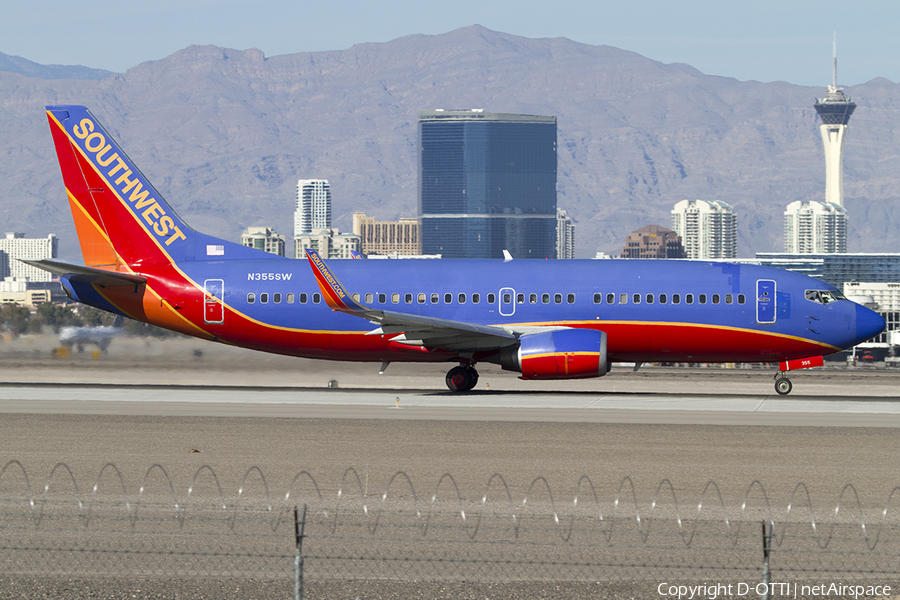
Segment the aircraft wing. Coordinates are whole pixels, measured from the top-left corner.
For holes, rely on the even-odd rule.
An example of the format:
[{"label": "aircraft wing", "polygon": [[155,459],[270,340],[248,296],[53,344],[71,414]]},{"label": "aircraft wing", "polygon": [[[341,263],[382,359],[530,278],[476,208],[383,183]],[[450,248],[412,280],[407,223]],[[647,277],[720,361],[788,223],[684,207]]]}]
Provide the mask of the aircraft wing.
[{"label": "aircraft wing", "polygon": [[33,260],[19,259],[20,261],[49,272],[61,277],[66,276],[78,276],[82,279],[103,286],[133,286],[145,283],[147,278],[139,275],[110,271],[47,259],[39,260]]},{"label": "aircraft wing", "polygon": [[392,341],[406,345],[461,351],[481,351],[501,348],[516,343],[518,335],[501,327],[482,325],[399,312],[374,309],[355,301],[333,274],[314,250],[306,250],[308,259],[326,302],[333,310],[364,318],[380,326],[367,335],[394,335]]}]

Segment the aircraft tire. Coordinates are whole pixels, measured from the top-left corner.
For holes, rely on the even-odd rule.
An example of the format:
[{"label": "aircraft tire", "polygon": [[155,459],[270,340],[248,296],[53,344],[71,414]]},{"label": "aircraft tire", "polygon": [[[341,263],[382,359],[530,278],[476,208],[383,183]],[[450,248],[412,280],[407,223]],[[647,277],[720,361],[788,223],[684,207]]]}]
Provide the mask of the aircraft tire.
[{"label": "aircraft tire", "polygon": [[470,391],[477,381],[477,372],[473,378],[474,369],[458,366],[451,369],[447,374],[445,380],[448,388],[454,392]]},{"label": "aircraft tire", "polygon": [[478,379],[478,374],[476,370],[472,367],[466,367],[469,374],[470,381],[467,385],[463,391],[469,391],[473,389],[477,385]]},{"label": "aircraft tire", "polygon": [[792,389],[792,385],[791,381],[787,378],[784,377],[779,379],[775,383],[775,388],[776,392],[780,395],[788,395]]}]

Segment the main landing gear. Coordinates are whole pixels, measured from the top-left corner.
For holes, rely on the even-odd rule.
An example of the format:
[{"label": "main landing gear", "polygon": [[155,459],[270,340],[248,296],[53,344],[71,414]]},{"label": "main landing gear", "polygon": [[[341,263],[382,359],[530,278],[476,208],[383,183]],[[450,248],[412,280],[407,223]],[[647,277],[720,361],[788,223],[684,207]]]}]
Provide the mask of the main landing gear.
[{"label": "main landing gear", "polygon": [[775,375],[775,388],[776,392],[780,395],[786,395],[790,393],[792,389],[792,384],[790,380],[785,376],[783,371]]},{"label": "main landing gear", "polygon": [[472,365],[466,364],[462,364],[453,368],[447,373],[445,380],[449,389],[454,392],[459,392],[468,391],[474,388],[478,381],[478,374]]}]

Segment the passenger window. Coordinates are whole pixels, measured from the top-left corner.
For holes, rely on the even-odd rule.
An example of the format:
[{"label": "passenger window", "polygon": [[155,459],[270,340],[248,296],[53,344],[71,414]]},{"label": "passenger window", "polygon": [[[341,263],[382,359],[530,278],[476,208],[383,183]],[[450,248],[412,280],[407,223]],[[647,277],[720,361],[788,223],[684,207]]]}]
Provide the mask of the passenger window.
[{"label": "passenger window", "polygon": [[693,294],[686,294],[685,298],[685,302],[688,304],[693,304],[694,300],[694,298]]},{"label": "passenger window", "polygon": [[253,293],[248,293],[247,298],[247,302],[250,304],[255,303],[255,294]]},{"label": "passenger window", "polygon": [[308,295],[305,293],[301,293],[299,296],[299,302],[302,304],[306,304],[308,300]]},{"label": "passenger window", "polygon": [[633,293],[633,303],[636,304],[640,304],[641,302],[641,296],[639,293],[635,293],[634,295]]},{"label": "passenger window", "polygon": [[487,296],[487,302],[490,304],[494,304],[496,300],[496,298],[495,294],[491,293],[490,292]]},{"label": "passenger window", "polygon": [[472,296],[472,301],[475,305],[476,304],[480,303],[480,294],[476,293],[473,293]]},{"label": "passenger window", "polygon": [[594,305],[595,304],[600,304],[602,301],[602,294],[600,293],[594,293],[593,298]]},{"label": "passenger window", "polygon": [[410,293],[406,293],[404,299],[406,304],[411,304],[413,300],[413,295]]},{"label": "passenger window", "polygon": [[562,294],[557,293],[557,294],[554,295],[554,302],[557,304],[561,304],[562,302]]},{"label": "passenger window", "polygon": [[532,304],[536,304],[537,302],[537,294],[533,293],[529,295],[529,302]]},{"label": "passenger window", "polygon": [[622,293],[621,295],[620,293],[619,302],[621,304],[627,304],[627,295],[626,293]]},{"label": "passenger window", "polygon": [[672,303],[675,304],[680,304],[680,294],[673,294],[672,297]]},{"label": "passenger window", "polygon": [[268,301],[268,293],[261,293],[260,296],[260,302],[263,303],[267,303]]},{"label": "passenger window", "polygon": [[575,294],[571,294],[571,293],[567,295],[567,303],[569,304],[573,304],[575,301]]},{"label": "passenger window", "polygon": [[386,303],[386,294],[383,293],[379,293],[378,296],[378,302],[382,304]]},{"label": "passenger window", "polygon": [[521,293],[517,295],[517,303],[520,304],[524,304],[525,302],[525,295]]},{"label": "passenger window", "polygon": [[654,295],[649,293],[647,294],[646,295],[646,303],[649,304],[653,304],[654,302]]},{"label": "passenger window", "polygon": [[358,293],[354,293],[351,296],[352,298],[355,302],[359,302],[360,300],[360,294]]},{"label": "passenger window", "polygon": [[439,294],[435,293],[432,293],[431,296],[431,303],[434,304],[438,303],[439,301]]},{"label": "passenger window", "polygon": [[458,296],[458,303],[463,304],[465,304],[466,300],[466,294],[464,293],[459,293]]},{"label": "passenger window", "polygon": [[542,303],[545,304],[549,304],[550,302],[550,295],[546,293],[542,294]]},{"label": "passenger window", "polygon": [[312,298],[313,302],[313,303],[317,304],[321,302],[321,297],[319,293],[314,293]]},{"label": "passenger window", "polygon": [[365,297],[365,300],[367,304],[371,304],[372,303],[374,299],[374,295],[371,293],[367,293]]},{"label": "passenger window", "polygon": [[667,294],[659,294],[659,303],[662,304],[666,304],[667,302]]},{"label": "passenger window", "polygon": [[741,305],[745,304],[745,295],[743,294],[739,294],[738,297],[738,304],[742,304]]},{"label": "passenger window", "polygon": [[444,303],[449,304],[453,303],[452,302],[452,293],[445,293],[444,298]]},{"label": "passenger window", "polygon": [[718,294],[713,294],[712,297],[712,303],[715,304],[719,304],[720,302],[720,295]]},{"label": "passenger window", "polygon": [[725,300],[726,304],[730,304],[729,305],[733,303],[733,295],[731,294],[726,294],[725,296]]},{"label": "passenger window", "polygon": [[606,303],[609,304],[614,304],[615,302],[615,294],[611,293],[608,293],[606,297]]},{"label": "passenger window", "polygon": [[286,297],[286,303],[291,304],[295,303],[294,302],[295,297],[294,293],[288,293]]},{"label": "passenger window", "polygon": [[706,304],[707,300],[707,295],[705,294],[700,294],[698,298],[698,302],[701,304]]},{"label": "passenger window", "polygon": [[506,304],[510,304],[512,300],[511,294],[507,293],[503,293],[503,302]]},{"label": "passenger window", "polygon": [[424,304],[426,301],[426,294],[424,293],[419,293],[417,296],[417,302],[420,304]]},{"label": "passenger window", "polygon": [[282,298],[280,293],[274,293],[273,296],[273,302],[276,303],[280,303]]},{"label": "passenger window", "polygon": [[400,301],[400,297],[399,293],[392,293],[391,298],[391,302],[394,304],[398,304]]}]

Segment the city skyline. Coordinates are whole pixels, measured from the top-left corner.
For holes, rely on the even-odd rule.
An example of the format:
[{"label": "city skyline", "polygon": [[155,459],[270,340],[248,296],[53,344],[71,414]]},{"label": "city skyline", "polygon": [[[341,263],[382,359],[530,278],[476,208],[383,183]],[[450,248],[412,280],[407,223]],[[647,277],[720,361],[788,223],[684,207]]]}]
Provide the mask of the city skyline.
[{"label": "city skyline", "polygon": [[[824,172],[813,99],[823,96],[825,85],[811,90],[782,85],[746,85],[704,77],[686,67],[663,69],[643,59],[556,41],[527,41],[474,28],[438,40],[414,39],[386,48],[361,48],[372,63],[363,75],[353,64],[353,53],[340,53],[330,59],[328,81],[318,81],[299,58],[261,61],[261,56],[204,47],[143,68],[126,77],[79,83],[98,115],[119,116],[146,156],[148,171],[173,168],[172,178],[162,179],[162,194],[180,204],[180,211],[200,215],[204,229],[236,238],[243,226],[268,222],[290,236],[283,214],[291,208],[273,199],[287,197],[288,177],[327,177],[340,187],[341,207],[334,224],[347,231],[352,212],[362,210],[383,220],[414,214],[415,114],[420,108],[460,106],[519,112],[538,105],[559,116],[559,202],[581,226],[576,241],[578,258],[616,249],[623,233],[650,222],[665,223],[670,204],[681,198],[720,198],[732,204],[744,223],[738,243],[740,256],[782,248],[782,211],[789,202],[820,197]],[[889,167],[894,135],[885,100],[899,93],[884,83],[847,91],[865,103],[854,116],[854,129],[847,141],[846,195],[857,233],[848,239],[849,251],[874,251],[865,232],[896,221],[890,199],[884,196],[897,170]],[[23,109],[37,100],[38,86],[62,95],[73,83],[3,74],[4,79],[20,81],[17,104],[3,128],[3,147],[8,156],[2,192],[9,198],[8,230],[65,233],[46,206],[52,195],[52,170],[26,158],[41,150],[36,138],[45,135],[46,123]],[[270,108],[292,84],[298,101],[277,111]],[[225,113],[211,95],[224,89],[235,105]],[[159,141],[169,122],[178,124],[180,133],[162,147]],[[417,67],[412,57],[431,55],[453,58]],[[418,86],[426,72],[437,78],[435,87]],[[484,88],[471,91],[462,81],[484,81]],[[483,55],[491,59],[483,66],[466,58]],[[410,50],[402,64],[393,64],[391,57]],[[192,90],[183,106],[175,90]],[[393,82],[388,95],[378,81]],[[701,101],[708,111],[689,110]],[[626,130],[617,129],[616,121],[629,123]],[[552,66],[541,59],[553,55]]]}]

